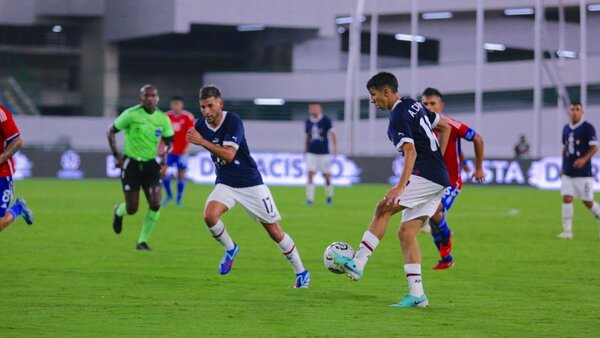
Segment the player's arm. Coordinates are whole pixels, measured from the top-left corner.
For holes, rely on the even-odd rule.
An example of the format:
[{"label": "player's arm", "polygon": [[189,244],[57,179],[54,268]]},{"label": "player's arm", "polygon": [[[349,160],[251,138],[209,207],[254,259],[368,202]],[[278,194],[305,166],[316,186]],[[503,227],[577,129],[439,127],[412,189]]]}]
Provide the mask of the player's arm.
[{"label": "player's arm", "polygon": [[404,154],[404,164],[403,169],[398,182],[396,186],[390,189],[386,195],[386,205],[392,205],[395,201],[396,197],[400,195],[404,190],[409,181],[411,175],[414,168],[415,161],[417,156],[416,148],[412,142],[404,142],[401,147],[402,151]]},{"label": "player's arm", "polygon": [[598,146],[596,145],[591,145],[587,153],[577,159],[573,162],[573,166],[577,169],[579,169],[583,167],[589,161],[590,161],[593,156],[598,150]]},{"label": "player's arm", "polygon": [[18,151],[22,148],[23,144],[22,138],[19,136],[10,141],[0,156],[0,163],[4,163],[5,162],[10,158]]},{"label": "player's arm", "polygon": [[440,118],[439,119],[437,123],[434,127],[438,132],[438,141],[440,145],[440,150],[443,156],[447,147],[451,131],[451,127],[444,119]]},{"label": "player's arm", "polygon": [[332,154],[334,158],[337,154],[337,136],[334,130],[332,130],[330,131],[332,143]]},{"label": "player's arm", "polygon": [[111,125],[107,133],[107,137],[109,145],[111,152],[115,159],[115,165],[118,169],[122,167],[122,157],[117,148],[116,142],[116,138],[115,136],[120,130],[116,128],[113,123],[113,125]]},{"label": "player's arm", "polygon": [[165,146],[165,151],[161,155],[162,159],[161,163],[162,167],[167,165],[167,155],[171,153],[172,152],[173,144],[173,136],[167,136],[169,137],[162,136],[162,142]]},{"label": "player's arm", "polygon": [[233,161],[237,152],[237,148],[232,146],[223,146],[217,145],[203,138],[198,131],[194,128],[190,128],[187,132],[187,139],[190,143],[204,147],[207,150],[217,157],[228,163]]},{"label": "player's arm", "polygon": [[482,137],[477,133],[476,133],[473,139],[475,156],[475,171],[472,177],[478,182],[483,182],[485,178],[485,174],[483,169],[484,149],[484,142]]},{"label": "player's arm", "polygon": [[304,153],[308,153],[309,146],[310,140],[310,138],[308,134],[307,134],[305,138],[305,142]]}]

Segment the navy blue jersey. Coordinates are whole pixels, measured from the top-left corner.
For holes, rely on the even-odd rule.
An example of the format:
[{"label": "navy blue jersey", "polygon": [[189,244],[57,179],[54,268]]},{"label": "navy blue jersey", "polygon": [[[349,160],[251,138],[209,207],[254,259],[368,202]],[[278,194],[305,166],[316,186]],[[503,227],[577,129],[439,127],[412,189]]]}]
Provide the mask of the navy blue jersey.
[{"label": "navy blue jersey", "polygon": [[305,121],[305,131],[308,137],[308,145],[307,152],[315,154],[329,154],[328,135],[329,132],[332,128],[332,123],[330,119],[324,115],[321,115],[320,119],[314,120],[310,118]]},{"label": "navy blue jersey", "polygon": [[398,151],[402,152],[402,145],[405,143],[413,143],[417,154],[412,174],[422,177],[443,186],[449,186],[449,177],[439,145],[438,141],[433,132],[432,127],[436,125],[440,118],[438,115],[423,108],[422,104],[410,98],[402,98],[395,103],[390,113],[389,119],[388,136]]},{"label": "navy blue jersey", "polygon": [[216,180],[215,184],[224,184],[236,188],[241,188],[259,185],[263,183],[261,175],[254,160],[251,156],[249,150],[245,137],[243,124],[240,116],[235,113],[224,111],[221,124],[214,129],[210,127],[204,118],[198,119],[195,125],[195,129],[200,133],[203,138],[210,141],[214,144],[222,146],[230,146],[238,148],[233,162],[227,163],[213,154],[211,156],[216,168]]},{"label": "navy blue jersey", "polygon": [[594,127],[589,123],[582,120],[575,125],[567,124],[563,129],[562,142],[564,146],[563,164],[562,169],[564,174],[571,177],[592,177],[592,168],[591,161],[588,161],[581,169],[575,169],[573,166],[574,161],[587,153],[591,147],[598,144]]}]

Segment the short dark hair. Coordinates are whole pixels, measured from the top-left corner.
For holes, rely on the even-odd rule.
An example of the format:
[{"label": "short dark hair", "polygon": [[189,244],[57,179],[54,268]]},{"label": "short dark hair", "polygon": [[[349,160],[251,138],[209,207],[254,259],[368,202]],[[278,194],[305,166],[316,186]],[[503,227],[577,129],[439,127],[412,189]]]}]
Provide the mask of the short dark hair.
[{"label": "short dark hair", "polygon": [[221,98],[221,93],[219,89],[214,85],[206,85],[201,88],[199,94],[200,99],[203,100],[213,97],[219,99]]},{"label": "short dark hair", "polygon": [[442,93],[438,90],[434,88],[428,87],[423,91],[422,96],[436,96],[442,99],[443,97]]},{"label": "short dark hair", "polygon": [[571,106],[573,106],[577,105],[582,106],[582,103],[579,101],[572,101],[571,104]]},{"label": "short dark hair", "polygon": [[182,101],[183,103],[183,98],[180,96],[172,96],[170,100],[171,101]]},{"label": "short dark hair", "polygon": [[398,90],[398,82],[395,76],[388,72],[381,72],[371,77],[366,86],[368,90],[373,88],[374,89],[382,89],[385,87],[391,88],[395,94]]}]

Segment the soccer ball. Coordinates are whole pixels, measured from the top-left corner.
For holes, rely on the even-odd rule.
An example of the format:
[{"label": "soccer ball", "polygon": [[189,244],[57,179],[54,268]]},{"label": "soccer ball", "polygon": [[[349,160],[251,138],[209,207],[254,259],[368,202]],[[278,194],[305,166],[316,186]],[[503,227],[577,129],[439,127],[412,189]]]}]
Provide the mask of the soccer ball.
[{"label": "soccer ball", "polygon": [[343,269],[337,265],[333,259],[333,251],[340,255],[349,258],[353,258],[354,254],[354,250],[349,244],[342,242],[334,242],[327,247],[324,253],[323,261],[326,268],[333,273],[340,274],[344,273]]}]

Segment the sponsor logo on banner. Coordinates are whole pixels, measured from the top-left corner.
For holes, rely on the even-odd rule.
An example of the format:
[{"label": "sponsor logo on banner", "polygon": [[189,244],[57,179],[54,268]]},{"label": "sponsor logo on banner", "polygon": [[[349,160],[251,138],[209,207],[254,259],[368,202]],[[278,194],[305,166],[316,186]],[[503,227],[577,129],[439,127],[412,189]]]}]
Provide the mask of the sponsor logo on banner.
[{"label": "sponsor logo on banner", "polygon": [[[529,182],[530,185],[535,186],[541,189],[560,189],[561,187],[560,175],[562,167],[562,157],[548,157],[537,161],[533,161],[530,167],[529,172],[530,177]],[[594,191],[600,191],[600,158],[592,158],[592,173],[594,180]]]},{"label": "sponsor logo on banner", "polygon": [[[253,153],[252,156],[256,162],[265,184],[274,185],[305,185],[307,173],[305,163],[304,154],[300,153]],[[215,168],[209,153],[207,152],[202,152],[189,157],[188,168],[186,175],[187,178],[197,183],[214,183],[216,178]],[[337,186],[347,186],[360,182],[360,170],[354,162],[342,155],[338,155],[331,161],[331,171],[332,183]],[[314,181],[317,185],[325,183],[322,175],[316,175]]]},{"label": "sponsor logo on banner", "polygon": [[[306,180],[307,172],[305,164],[304,154],[300,153],[253,153],[252,156],[255,160],[263,178],[264,184],[275,185],[306,185]],[[214,184],[216,177],[214,164],[208,152],[201,152],[194,155],[189,155],[188,160],[188,167],[186,171],[186,178],[196,183],[203,183]],[[348,186],[360,182],[360,174],[361,170],[354,162],[343,155],[338,155],[331,161],[331,170],[332,184],[339,186]],[[115,163],[113,155],[106,155],[106,173],[107,177],[119,177],[121,172],[119,168],[115,168]],[[317,185],[324,184],[324,178],[320,174],[314,176],[314,183]]]},{"label": "sponsor logo on banner", "polygon": [[83,172],[79,168],[81,164],[80,157],[78,153],[73,150],[68,150],[62,154],[61,159],[61,167],[62,169],[57,172],[57,177],[63,179],[80,179],[84,177]]},{"label": "sponsor logo on banner", "polygon": [[14,180],[20,180],[32,176],[32,170],[33,164],[26,155],[20,152],[18,152],[13,155],[13,157],[15,168],[15,172],[12,176]]}]

